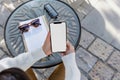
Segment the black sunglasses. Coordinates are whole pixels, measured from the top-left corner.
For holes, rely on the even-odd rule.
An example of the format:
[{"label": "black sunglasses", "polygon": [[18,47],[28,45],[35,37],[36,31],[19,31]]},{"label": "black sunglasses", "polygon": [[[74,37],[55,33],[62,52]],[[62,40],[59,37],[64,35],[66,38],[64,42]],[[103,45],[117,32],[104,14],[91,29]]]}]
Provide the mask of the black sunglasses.
[{"label": "black sunglasses", "polygon": [[29,31],[29,27],[32,26],[36,28],[40,25],[41,25],[39,19],[36,19],[27,24],[22,24],[24,25],[19,26],[19,28],[22,33],[27,32]]}]

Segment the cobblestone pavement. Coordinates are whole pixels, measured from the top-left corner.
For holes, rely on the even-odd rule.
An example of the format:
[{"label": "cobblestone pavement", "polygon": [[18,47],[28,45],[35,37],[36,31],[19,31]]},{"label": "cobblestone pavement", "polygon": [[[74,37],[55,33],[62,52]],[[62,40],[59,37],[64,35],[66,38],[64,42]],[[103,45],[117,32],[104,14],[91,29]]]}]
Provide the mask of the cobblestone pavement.
[{"label": "cobblestone pavement", "polygon": [[[120,21],[120,1],[118,0],[62,0],[64,1],[71,5],[76,11],[81,21],[82,26],[82,30],[81,39],[78,47],[76,53],[76,58],[79,69],[81,70],[82,78],[81,80],[120,80],[120,33],[119,35],[120,31],[119,25]],[[25,2],[30,0],[0,0],[0,59],[9,56],[9,52],[8,52],[4,43],[4,35],[3,37],[5,23],[7,19],[10,14],[16,7]],[[39,80],[45,80],[48,78],[55,68],[56,67],[51,67],[53,68],[43,69],[34,69],[34,71]]]}]

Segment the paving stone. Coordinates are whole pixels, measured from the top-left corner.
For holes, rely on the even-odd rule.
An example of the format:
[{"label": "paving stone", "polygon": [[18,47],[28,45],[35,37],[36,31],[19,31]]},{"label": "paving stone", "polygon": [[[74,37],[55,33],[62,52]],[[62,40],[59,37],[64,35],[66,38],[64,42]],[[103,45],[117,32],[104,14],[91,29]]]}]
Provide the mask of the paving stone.
[{"label": "paving stone", "polygon": [[19,0],[10,0],[13,2],[22,2]]},{"label": "paving stone", "polygon": [[85,0],[66,0],[68,1],[68,5],[69,3],[76,11],[78,9],[83,2],[85,2]]},{"label": "paving stone", "polygon": [[18,1],[16,2],[14,2],[15,9],[16,8],[20,5],[24,3],[21,1],[20,2]]},{"label": "paving stone", "polygon": [[89,1],[85,1],[85,0],[81,2],[83,4],[79,5],[80,6],[74,9],[78,9],[76,11],[81,21],[83,20],[86,15],[90,12],[92,12],[90,11],[94,8],[90,5]]},{"label": "paving stone", "polygon": [[2,54],[4,55],[0,57],[0,60],[7,57],[11,57],[5,53],[6,54]]},{"label": "paving stone", "polygon": [[43,73],[47,70],[45,69],[38,69],[37,70],[39,73]]},{"label": "paving stone", "polygon": [[11,11],[13,11],[15,8],[14,4],[12,3],[15,3],[10,0],[4,0],[2,4],[8,9]]},{"label": "paving stone", "polygon": [[3,1],[5,0],[0,0],[1,3],[5,2]]},{"label": "paving stone", "polygon": [[49,68],[41,69],[34,69],[34,71],[36,75],[38,80],[47,80],[48,76],[49,77],[56,67],[57,66]]},{"label": "paving stone", "polygon": [[79,10],[80,11],[85,15],[86,15],[92,11],[93,9],[92,4],[91,6],[89,1],[82,1],[84,2],[80,5]]},{"label": "paving stone", "polygon": [[4,35],[4,31],[2,27],[0,25],[0,42],[2,40]]},{"label": "paving stone", "polygon": [[44,73],[45,78],[46,76],[46,79],[49,78],[49,77],[55,69],[57,67],[50,67],[52,68],[48,68]]},{"label": "paving stone", "polygon": [[18,0],[5,0],[3,3],[3,5],[9,9],[11,11],[12,11],[21,4],[24,3],[22,1]]},{"label": "paving stone", "polygon": [[82,47],[87,48],[95,38],[92,34],[83,29],[80,31],[82,31],[81,36],[80,43],[79,43]]},{"label": "paving stone", "polygon": [[81,22],[83,20],[86,15],[84,15],[84,12],[83,14],[79,8],[76,10],[76,12]]},{"label": "paving stone", "polygon": [[117,51],[113,52],[113,53],[110,58],[109,57],[108,64],[109,64],[120,72],[120,52],[118,51]]},{"label": "paving stone", "polygon": [[18,6],[23,3],[22,1],[18,0],[5,0],[3,3],[4,6],[6,7],[11,11],[12,11]]},{"label": "paving stone", "polygon": [[86,0],[89,4],[90,5],[94,7],[94,5],[96,5],[97,4],[99,0]]},{"label": "paving stone", "polygon": [[[44,80],[45,79],[45,77],[43,73],[44,73],[44,71],[46,71],[46,69],[33,69],[34,70],[34,72],[38,80]],[[42,71],[43,71],[43,72]],[[42,72],[42,73],[41,73]]]},{"label": "paving stone", "polygon": [[88,80],[88,79],[82,72],[81,75],[81,80]]},{"label": "paving stone", "polygon": [[25,2],[29,1],[31,0],[22,0],[20,1]]},{"label": "paving stone", "polygon": [[1,4],[0,5],[0,25],[4,25],[7,19],[11,12],[4,6]]},{"label": "paving stone", "polygon": [[94,67],[90,72],[89,74],[92,80],[111,80],[112,77],[114,73],[114,71],[106,65],[100,61],[98,61]]},{"label": "paving stone", "polygon": [[11,55],[9,52],[7,47],[6,46],[4,39],[3,38],[0,42],[0,47],[6,54]]},{"label": "paving stone", "polygon": [[102,39],[97,38],[94,42],[89,48],[89,51],[104,61],[107,59],[114,49],[113,47],[101,40]]},{"label": "paving stone", "polygon": [[120,80],[120,73],[118,73],[120,72],[116,73],[112,80]]},{"label": "paving stone", "polygon": [[120,21],[120,14],[119,9],[120,11],[120,5],[119,7],[120,3],[119,0],[100,0],[92,7],[94,7],[94,11],[93,9],[92,12],[87,15],[83,21],[82,19],[82,26],[88,30],[89,31],[93,33],[106,41],[115,47],[119,49],[120,49],[120,29],[119,25]]},{"label": "paving stone", "polygon": [[79,68],[85,71],[85,72],[89,72],[89,70],[91,70],[94,65],[97,61],[97,58],[93,56],[88,52],[84,49],[83,48],[79,48],[76,52],[76,60]]},{"label": "paving stone", "polygon": [[0,58],[2,58],[5,53],[0,49]]}]

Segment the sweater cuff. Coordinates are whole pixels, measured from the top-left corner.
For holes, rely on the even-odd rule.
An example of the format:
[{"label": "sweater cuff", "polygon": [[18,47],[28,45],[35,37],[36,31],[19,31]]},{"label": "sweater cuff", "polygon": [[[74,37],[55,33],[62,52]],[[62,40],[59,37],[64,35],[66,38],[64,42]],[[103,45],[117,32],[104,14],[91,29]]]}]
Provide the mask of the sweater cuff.
[{"label": "sweater cuff", "polygon": [[65,66],[68,66],[72,64],[72,65],[76,64],[75,55],[75,53],[71,53],[67,55],[62,57],[62,60]]},{"label": "sweater cuff", "polygon": [[46,55],[41,47],[40,49],[38,49],[30,54],[32,55],[33,59],[40,60],[42,58],[46,57]]}]

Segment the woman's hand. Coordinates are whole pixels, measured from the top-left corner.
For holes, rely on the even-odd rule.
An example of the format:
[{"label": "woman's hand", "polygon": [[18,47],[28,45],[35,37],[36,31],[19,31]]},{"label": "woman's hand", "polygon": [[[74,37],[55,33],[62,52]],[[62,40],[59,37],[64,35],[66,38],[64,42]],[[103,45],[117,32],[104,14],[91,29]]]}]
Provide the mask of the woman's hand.
[{"label": "woman's hand", "polygon": [[[46,55],[48,55],[52,54],[51,49],[50,36],[50,32],[48,32],[48,34],[44,43],[43,47],[42,47],[44,52],[45,52]],[[66,46],[67,47],[66,51],[62,53],[63,57],[65,55],[67,55],[71,53],[75,52],[74,49],[74,48],[70,42],[68,40]]]},{"label": "woman's hand", "polygon": [[74,48],[70,42],[68,40],[66,46],[67,47],[66,51],[62,53],[63,56],[67,55],[71,53],[75,52]]},{"label": "woman's hand", "polygon": [[52,54],[51,50],[50,37],[50,32],[48,32],[48,34],[44,43],[43,47],[42,47],[44,52],[45,52],[46,55],[48,55]]}]

